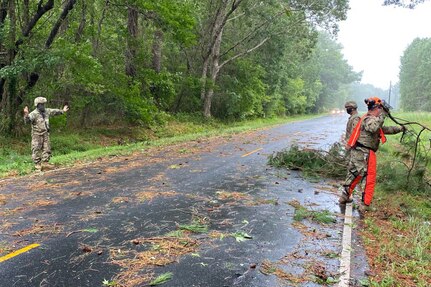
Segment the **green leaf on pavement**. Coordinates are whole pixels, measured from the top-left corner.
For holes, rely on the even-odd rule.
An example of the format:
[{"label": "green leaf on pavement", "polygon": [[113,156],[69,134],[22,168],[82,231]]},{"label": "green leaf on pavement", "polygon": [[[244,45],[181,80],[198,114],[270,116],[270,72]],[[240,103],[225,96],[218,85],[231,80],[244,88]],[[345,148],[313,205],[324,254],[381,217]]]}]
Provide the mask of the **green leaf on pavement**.
[{"label": "green leaf on pavement", "polygon": [[83,229],[82,232],[85,232],[94,233],[98,232],[98,229],[94,228],[90,228],[86,229]]},{"label": "green leaf on pavement", "polygon": [[163,284],[172,279],[173,273],[171,272],[166,272],[168,273],[164,273],[159,276],[151,282],[150,283],[149,285],[151,286],[155,286],[158,285]]},{"label": "green leaf on pavement", "polygon": [[238,242],[242,242],[247,240],[252,239],[252,237],[246,233],[244,232],[237,232],[232,235],[236,240]]}]

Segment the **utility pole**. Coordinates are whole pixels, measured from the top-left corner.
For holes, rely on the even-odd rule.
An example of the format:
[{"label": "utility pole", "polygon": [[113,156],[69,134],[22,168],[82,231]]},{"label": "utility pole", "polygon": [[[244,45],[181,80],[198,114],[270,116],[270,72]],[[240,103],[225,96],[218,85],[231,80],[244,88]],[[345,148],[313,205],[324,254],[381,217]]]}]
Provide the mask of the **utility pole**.
[{"label": "utility pole", "polygon": [[390,80],[389,94],[388,101],[389,106],[391,103],[391,94],[392,84]]}]

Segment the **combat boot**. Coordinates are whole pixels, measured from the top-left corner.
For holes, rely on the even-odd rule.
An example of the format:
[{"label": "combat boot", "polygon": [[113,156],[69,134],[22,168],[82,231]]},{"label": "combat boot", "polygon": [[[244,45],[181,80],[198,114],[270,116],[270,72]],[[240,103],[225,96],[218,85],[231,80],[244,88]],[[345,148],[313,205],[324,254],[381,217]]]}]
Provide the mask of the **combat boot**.
[{"label": "combat boot", "polygon": [[341,204],[351,203],[353,200],[353,196],[349,194],[348,189],[348,187],[341,186],[338,190],[340,194],[339,201],[340,205]]}]

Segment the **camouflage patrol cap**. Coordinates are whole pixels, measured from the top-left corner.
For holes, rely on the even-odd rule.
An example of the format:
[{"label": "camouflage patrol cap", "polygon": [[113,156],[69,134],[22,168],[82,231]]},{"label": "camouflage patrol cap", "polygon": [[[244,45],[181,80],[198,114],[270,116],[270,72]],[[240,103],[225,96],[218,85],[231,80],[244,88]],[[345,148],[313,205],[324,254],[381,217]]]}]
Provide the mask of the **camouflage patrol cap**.
[{"label": "camouflage patrol cap", "polygon": [[47,99],[43,97],[39,97],[35,98],[34,102],[34,106],[37,106],[39,104],[45,104],[47,101]]},{"label": "camouflage patrol cap", "polygon": [[352,108],[357,109],[358,107],[356,102],[354,101],[349,101],[345,103],[345,108],[350,108],[348,107]]}]

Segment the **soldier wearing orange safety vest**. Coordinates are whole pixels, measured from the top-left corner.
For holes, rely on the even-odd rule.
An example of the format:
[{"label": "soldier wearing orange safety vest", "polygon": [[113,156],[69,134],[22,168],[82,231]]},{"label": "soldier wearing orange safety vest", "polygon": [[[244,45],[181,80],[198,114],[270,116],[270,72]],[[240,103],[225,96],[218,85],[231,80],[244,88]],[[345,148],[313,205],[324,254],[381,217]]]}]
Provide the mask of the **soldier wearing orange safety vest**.
[{"label": "soldier wearing orange safety vest", "polygon": [[405,131],[405,126],[393,126],[389,127],[383,126],[385,118],[387,114],[383,107],[384,102],[376,96],[365,100],[369,111],[360,119],[349,138],[347,144],[347,148],[350,149],[350,155],[348,167],[348,172],[341,194],[339,201],[341,205],[352,201],[352,194],[355,187],[364,177],[366,179],[364,191],[362,195],[362,200],[365,205],[370,206],[373,197],[376,180],[376,155],[375,153],[378,149],[380,142],[385,143],[386,139],[385,134],[396,134]]},{"label": "soldier wearing orange safety vest", "polygon": [[350,116],[346,125],[345,141],[347,142],[349,139],[355,127],[359,121],[360,117],[357,110],[358,107],[355,101],[349,101],[345,103],[345,107],[346,111]]}]

